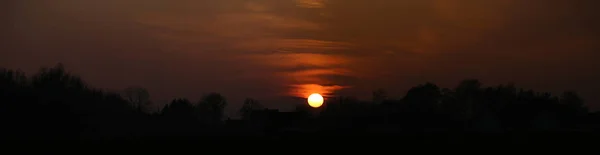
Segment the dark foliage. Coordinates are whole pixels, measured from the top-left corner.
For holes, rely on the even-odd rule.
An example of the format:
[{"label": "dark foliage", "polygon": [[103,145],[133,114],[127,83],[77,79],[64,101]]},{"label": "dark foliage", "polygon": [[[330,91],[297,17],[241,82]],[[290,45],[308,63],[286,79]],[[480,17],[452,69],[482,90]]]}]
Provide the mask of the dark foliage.
[{"label": "dark foliage", "polygon": [[440,88],[434,84],[428,83],[411,88],[403,98],[398,100],[391,99],[380,89],[373,93],[373,102],[364,102],[351,97],[339,97],[328,99],[324,107],[315,109],[300,104],[294,112],[282,112],[266,109],[256,100],[247,99],[239,112],[243,119],[237,120],[223,120],[223,110],[227,104],[225,97],[217,93],[206,94],[201,101],[194,103],[186,99],[175,99],[156,113],[148,113],[141,109],[148,100],[148,92],[140,87],[129,88],[124,96],[92,88],[79,78],[69,73],[60,64],[52,68],[45,68],[28,79],[23,72],[4,69],[0,70],[0,117],[3,139],[39,138],[44,139],[77,139],[104,140],[145,138],[163,136],[250,135],[260,135],[264,137],[301,136],[350,135],[386,135],[393,134],[404,135],[418,133],[433,136],[441,134],[463,135],[462,133],[476,133],[526,135],[523,133],[562,133],[567,132],[596,133],[600,120],[600,114],[589,112],[581,98],[574,92],[566,92],[560,96],[516,88],[512,85],[503,85],[492,87],[485,87],[477,80],[464,80],[454,89]]}]

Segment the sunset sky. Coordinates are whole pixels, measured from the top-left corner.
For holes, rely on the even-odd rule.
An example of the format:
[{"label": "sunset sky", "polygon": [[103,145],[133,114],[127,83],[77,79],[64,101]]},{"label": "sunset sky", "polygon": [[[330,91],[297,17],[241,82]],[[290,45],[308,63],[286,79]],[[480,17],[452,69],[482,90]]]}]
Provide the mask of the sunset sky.
[{"label": "sunset sky", "polygon": [[219,92],[226,96],[232,109],[239,107],[245,97],[251,97],[262,101],[267,107],[287,109],[293,105],[284,101],[287,96],[307,97],[311,93],[353,95],[367,100],[374,89],[383,88],[393,97],[401,97],[410,87],[430,81],[444,87],[454,87],[461,79],[478,78],[487,86],[511,83],[521,87],[558,93],[567,90],[577,90],[591,107],[600,108],[600,60],[600,16],[596,10],[600,3],[596,0],[50,0],[3,0],[0,4],[0,66],[33,73],[43,66],[52,66],[59,62],[93,86],[113,90],[120,90],[132,85],[140,85],[148,88],[154,102],[163,104],[176,97],[185,97],[197,101],[204,93]]}]

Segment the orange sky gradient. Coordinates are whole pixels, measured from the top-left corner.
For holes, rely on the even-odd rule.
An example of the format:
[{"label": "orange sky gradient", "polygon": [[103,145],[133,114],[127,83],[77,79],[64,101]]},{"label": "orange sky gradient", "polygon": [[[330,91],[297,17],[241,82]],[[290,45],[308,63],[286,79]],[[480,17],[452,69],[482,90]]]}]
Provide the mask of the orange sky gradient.
[{"label": "orange sky gradient", "polygon": [[400,97],[411,87],[429,81],[444,87],[454,87],[461,79],[478,78],[486,85],[514,83],[522,87],[558,93],[565,90],[577,90],[592,107],[600,108],[600,99],[596,93],[600,88],[600,44],[600,18],[594,9],[600,2],[592,0],[392,0],[129,0],[69,0],[35,1],[7,0],[0,3],[2,26],[0,30],[0,66],[34,72],[41,66],[51,66],[59,61],[94,86],[114,90],[120,90],[131,85],[141,85],[148,88],[154,101],[163,104],[175,97],[186,97],[195,100],[205,93],[215,91],[227,96],[233,111],[247,96],[259,99],[268,107],[288,109],[292,106],[283,104],[285,96],[307,97],[311,93],[330,95],[349,95],[369,99],[372,90],[380,88],[387,89],[391,96]]}]

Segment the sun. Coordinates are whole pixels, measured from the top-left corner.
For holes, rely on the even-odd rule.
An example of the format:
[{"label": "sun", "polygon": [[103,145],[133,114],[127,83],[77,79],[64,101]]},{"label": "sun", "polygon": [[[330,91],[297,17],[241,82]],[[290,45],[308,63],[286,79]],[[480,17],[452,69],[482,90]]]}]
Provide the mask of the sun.
[{"label": "sun", "polygon": [[324,101],[323,95],[322,97],[320,94],[316,93],[313,94],[311,94],[308,98],[308,102],[309,106],[314,107],[312,108],[317,108],[322,106]]}]

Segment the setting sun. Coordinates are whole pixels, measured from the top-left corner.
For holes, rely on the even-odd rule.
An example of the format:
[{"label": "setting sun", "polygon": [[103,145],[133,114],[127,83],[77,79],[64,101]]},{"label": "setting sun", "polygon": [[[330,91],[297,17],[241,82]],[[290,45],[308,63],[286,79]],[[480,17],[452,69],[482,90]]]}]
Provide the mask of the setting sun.
[{"label": "setting sun", "polygon": [[308,103],[311,107],[316,108],[317,108],[323,105],[324,99],[320,94],[316,93],[312,94],[308,97]]}]

